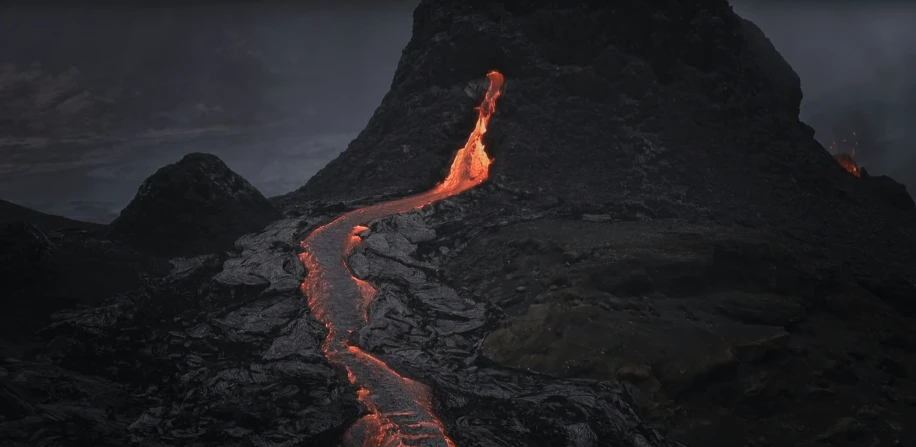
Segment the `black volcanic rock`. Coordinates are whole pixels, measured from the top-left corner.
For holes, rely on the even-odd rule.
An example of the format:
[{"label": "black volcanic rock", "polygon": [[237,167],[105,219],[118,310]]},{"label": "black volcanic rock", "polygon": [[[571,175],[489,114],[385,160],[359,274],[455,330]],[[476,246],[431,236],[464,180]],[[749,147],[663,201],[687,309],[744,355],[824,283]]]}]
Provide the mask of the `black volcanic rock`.
[{"label": "black volcanic rock", "polygon": [[26,222],[39,228],[46,231],[51,230],[67,228],[72,228],[81,229],[94,232],[100,232],[106,229],[104,225],[94,223],[78,221],[63,217],[44,213],[4,200],[0,199],[0,223],[9,223]]},{"label": "black volcanic rock", "polygon": [[710,223],[693,224],[671,220],[600,222],[592,215],[589,222],[576,219],[537,219],[478,234],[445,268],[449,283],[500,306],[513,316],[484,339],[482,354],[504,365],[563,378],[582,378],[621,382],[633,397],[641,415],[670,438],[694,446],[765,445],[769,446],[810,445],[842,419],[853,418],[859,435],[831,445],[857,446],[906,444],[913,441],[916,431],[888,429],[888,425],[916,418],[916,408],[910,406],[916,387],[905,375],[912,374],[916,334],[911,317],[879,300],[877,290],[896,287],[913,289],[890,278],[876,278],[874,284],[857,283],[847,270],[821,268],[792,242],[758,230]]},{"label": "black volcanic rock", "polygon": [[[0,360],[0,433],[23,445],[58,443],[106,445],[341,445],[341,436],[365,410],[344,369],[332,366],[320,351],[328,330],[317,322],[299,288],[305,271],[298,257],[302,238],[347,208],[434,185],[470,129],[486,70],[501,69],[509,79],[486,141],[496,160],[489,184],[414,212],[368,222],[360,244],[347,260],[352,273],[380,291],[367,310],[366,323],[348,339],[398,372],[432,388],[433,408],[458,446],[617,446],[644,447],[764,445],[912,445],[916,435],[904,421],[914,419],[916,327],[904,310],[914,310],[913,217],[889,205],[869,184],[848,174],[813,139],[811,129],[798,122],[799,80],[756,27],[734,15],[726,2],[537,2],[499,4],[427,0],[415,12],[414,34],[383,104],[352,146],[301,190],[276,200],[292,216],[242,238],[228,255],[173,259],[173,274],[96,307],[61,313],[42,334],[49,341],[41,354]],[[165,213],[191,201],[162,174]]]},{"label": "black volcanic rock", "polygon": [[[376,97],[375,74],[351,73],[362,78],[350,86],[346,95],[314,95],[314,88],[339,75],[321,64],[333,53],[300,58],[314,49],[313,39],[302,36],[302,26],[314,18],[312,8],[275,3],[270,5],[233,5],[176,10],[168,8],[135,10],[11,8],[5,11],[0,24],[0,40],[17,44],[0,47],[0,129],[5,137],[62,137],[109,136],[141,138],[152,129],[162,133],[285,124],[307,132],[352,132],[350,113],[365,110],[367,97]],[[378,32],[372,26],[350,35],[355,43]],[[385,57],[375,54],[354,66],[362,66]],[[387,60],[382,70],[393,69],[395,61]],[[321,36],[321,27],[310,30],[312,36]],[[330,11],[332,17],[342,17],[340,12]],[[388,5],[375,5],[380,13]],[[54,38],[47,37],[49,29],[54,29]]]},{"label": "black volcanic rock", "polygon": [[[168,272],[168,263],[147,254],[137,252],[123,245],[99,238],[102,232],[96,229],[102,225],[82,223],[56,216],[52,216],[22,208],[28,212],[21,213],[20,217],[34,217],[36,220],[0,223],[0,352],[11,346],[17,351],[32,342],[34,331],[46,324],[53,312],[82,305],[94,305],[114,294],[138,287],[149,277],[161,276]],[[73,228],[81,223],[89,229]],[[5,346],[3,342],[16,341],[10,346]]]},{"label": "black volcanic rock", "polygon": [[163,167],[142,183],[135,197],[111,225],[109,237],[126,240],[139,249],[166,256],[193,255],[228,249],[243,234],[256,231],[280,217],[279,213],[255,187],[231,170],[217,157],[211,154],[193,153],[185,156],[179,162]]},{"label": "black volcanic rock", "polygon": [[916,157],[908,162],[900,165],[892,175],[896,179],[906,186],[911,195],[916,195]]},{"label": "black volcanic rock", "polygon": [[[19,268],[25,270],[34,263],[40,262],[51,254],[54,247],[46,235],[37,226],[24,222],[2,224],[0,228],[0,268]],[[4,276],[4,280],[13,280],[22,278],[17,275]]]},{"label": "black volcanic rock", "polygon": [[916,203],[906,186],[885,175],[875,176],[871,176],[865,168],[861,168],[862,180],[879,195],[885,199],[890,206],[905,212],[911,212],[916,211]]},{"label": "black volcanic rock", "polygon": [[906,154],[912,154],[912,142],[916,136],[912,123],[916,116],[916,57],[910,56],[889,59],[886,65],[878,65],[871,68],[865,76],[845,85],[841,85],[812,97],[806,97],[802,118],[818,130],[817,138],[824,145],[840,151],[856,150],[856,157],[860,164],[873,167],[872,171],[879,174],[887,174],[907,186],[911,194],[916,186],[916,160]]},{"label": "black volcanic rock", "polygon": [[[455,149],[462,145],[475,118],[470,109],[478,102],[476,87],[487,70],[496,69],[506,74],[506,89],[489,132],[489,151],[496,160],[492,170],[496,181],[517,187],[548,189],[568,200],[600,203],[650,192],[644,190],[652,182],[652,196],[676,194],[674,184],[706,189],[717,183],[741,183],[738,173],[718,172],[723,158],[761,152],[747,169],[771,162],[791,166],[801,152],[785,146],[778,152],[767,152],[721,139],[723,134],[733,138],[754,130],[778,129],[781,140],[802,139],[788,130],[809,131],[798,127],[797,117],[801,94],[798,77],[755,26],[733,14],[725,1],[696,5],[678,0],[658,7],[651,2],[629,1],[622,3],[581,2],[575,7],[550,2],[514,3],[504,7],[478,2],[422,2],[415,12],[414,34],[404,53],[390,91],[365,130],[342,155],[314,177],[300,191],[306,198],[353,198],[386,191],[396,192],[429,187],[439,179]],[[689,199],[693,204],[706,198],[704,194]],[[415,175],[400,175],[406,169]],[[691,171],[699,165],[704,172]]]}]

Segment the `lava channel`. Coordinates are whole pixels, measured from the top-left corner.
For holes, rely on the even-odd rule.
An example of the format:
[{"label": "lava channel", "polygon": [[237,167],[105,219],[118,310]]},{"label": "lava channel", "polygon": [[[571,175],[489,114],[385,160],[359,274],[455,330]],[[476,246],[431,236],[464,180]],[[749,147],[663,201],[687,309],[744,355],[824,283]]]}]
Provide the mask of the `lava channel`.
[{"label": "lava channel", "polygon": [[329,361],[344,368],[351,383],[358,387],[358,398],[368,412],[347,431],[344,440],[348,446],[375,447],[418,446],[455,446],[447,435],[443,424],[434,413],[430,388],[400,375],[374,356],[351,344],[351,335],[365,323],[369,304],[377,293],[369,283],[355,277],[346,263],[347,257],[361,241],[359,234],[367,229],[364,225],[373,220],[414,210],[466,191],[482,183],[488,176],[491,160],[486,153],[482,139],[501,92],[504,78],[499,72],[493,71],[488,74],[489,86],[481,105],[477,107],[478,117],[476,125],[464,147],[458,150],[446,179],[428,192],[351,211],[316,229],[302,241],[303,252],[300,257],[308,272],[302,287],[313,315],[327,327],[328,333],[321,349]]}]

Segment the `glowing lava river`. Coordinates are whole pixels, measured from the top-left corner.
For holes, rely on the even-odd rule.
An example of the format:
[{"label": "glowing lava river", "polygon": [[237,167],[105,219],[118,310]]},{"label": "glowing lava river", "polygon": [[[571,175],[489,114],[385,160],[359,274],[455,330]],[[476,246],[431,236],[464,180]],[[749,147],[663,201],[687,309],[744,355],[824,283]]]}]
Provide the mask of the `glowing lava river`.
[{"label": "glowing lava river", "polygon": [[377,293],[369,283],[354,277],[345,260],[361,240],[359,235],[370,221],[414,210],[461,193],[479,185],[487,178],[491,161],[486,153],[482,139],[503,85],[503,76],[496,71],[488,73],[489,87],[478,110],[478,120],[465,146],[458,150],[446,179],[428,192],[351,211],[316,229],[301,242],[305,252],[299,255],[308,272],[302,287],[313,315],[327,327],[328,335],[321,348],[329,361],[346,369],[350,382],[359,388],[358,399],[367,408],[367,414],[349,429],[344,439],[347,445],[367,447],[422,446],[455,446],[446,434],[444,426],[433,412],[432,396],[428,387],[398,374],[377,358],[351,343],[350,334],[358,330],[366,322],[368,306]]}]

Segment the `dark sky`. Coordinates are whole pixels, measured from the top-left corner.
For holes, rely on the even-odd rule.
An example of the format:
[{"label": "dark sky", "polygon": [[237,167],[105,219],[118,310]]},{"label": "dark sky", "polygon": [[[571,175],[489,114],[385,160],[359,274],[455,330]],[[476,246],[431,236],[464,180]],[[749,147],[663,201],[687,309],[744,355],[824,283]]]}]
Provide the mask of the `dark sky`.
[{"label": "dark sky", "polygon": [[[116,142],[48,146],[47,142],[0,135],[0,197],[47,212],[106,223],[131,199],[141,181],[160,167],[192,151],[214,152],[268,196],[282,194],[298,187],[344,148],[366,123],[388,88],[402,49],[409,38],[415,0],[381,2],[376,7],[346,5],[336,8],[301,7],[269,13],[240,13],[208,19],[209,23],[186,19],[210,38],[209,26],[220,28],[219,19],[243,30],[240,38],[233,37],[233,51],[263,62],[267,70],[279,71],[296,94],[288,94],[273,81],[250,87],[261,96],[301,114],[295,126],[239,137],[208,133],[203,138],[180,138],[170,134],[123,139]],[[869,83],[879,67],[892,67],[907,56],[916,56],[916,7],[903,2],[877,4],[873,2],[796,2],[732,0],[737,12],[760,26],[801,77],[807,103],[828,100],[843,93],[846,85],[865,82],[870,94],[894,98],[898,93],[892,83]],[[158,28],[181,32],[174,17],[184,17],[181,10],[169,14],[136,12],[128,9],[82,11],[60,8],[0,14],[0,65],[15,64],[15,70],[0,72],[0,85],[14,74],[20,75],[33,59],[42,59],[43,74],[58,82],[56,75],[74,65],[88,78],[100,78],[118,71],[128,48],[133,62],[140,55],[174,52],[155,43]],[[886,154],[888,165],[910,160],[912,152],[899,149]],[[212,95],[195,105],[197,112],[218,107]],[[89,76],[85,74],[107,63],[114,64]],[[129,43],[122,46],[126,32],[131,32]],[[88,56],[90,48],[105,48]]]},{"label": "dark sky", "polygon": [[[15,73],[0,71],[0,94],[6,80],[25,71],[33,61],[40,61],[45,79],[42,88],[52,91],[59,88],[61,73],[75,66],[83,77],[113,84],[138,73],[119,73],[129,65],[154,78],[163,70],[171,83],[205,75],[206,53],[229,48],[268,70],[283,72],[283,83],[256,80],[245,82],[246,89],[297,115],[293,124],[240,137],[226,136],[205,129],[200,138],[184,138],[177,132],[144,132],[114,141],[50,145],[35,138],[13,138],[0,131],[0,198],[48,212],[84,220],[110,222],[134,195],[140,183],[157,169],[192,151],[215,153],[269,197],[294,190],[347,146],[368,120],[388,89],[402,50],[410,38],[414,0],[386,1],[372,6],[355,6],[351,2],[333,6],[297,6],[256,8],[238,6],[239,12],[217,14],[207,7],[140,10],[129,8],[21,8],[14,12],[0,11],[0,67],[15,65]],[[204,109],[219,106],[219,94],[232,95],[236,92],[219,92],[200,101]],[[199,97],[204,86],[181,87],[188,97]],[[189,41],[205,47],[187,57]],[[135,80],[140,91],[148,79]]]},{"label": "dark sky", "polygon": [[766,34],[784,57],[801,76],[805,96],[818,97],[859,80],[868,80],[875,74],[876,68],[894,66],[906,57],[916,56],[916,6],[912,2],[898,1],[885,2],[819,1],[783,1],[731,0],[733,7],[738,14],[756,23]]}]

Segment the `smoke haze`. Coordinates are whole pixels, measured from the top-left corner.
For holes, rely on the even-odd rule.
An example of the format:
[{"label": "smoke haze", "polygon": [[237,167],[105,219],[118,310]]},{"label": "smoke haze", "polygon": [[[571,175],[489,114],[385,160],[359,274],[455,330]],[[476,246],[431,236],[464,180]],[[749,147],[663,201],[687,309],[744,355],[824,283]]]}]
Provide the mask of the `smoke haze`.
[{"label": "smoke haze", "polygon": [[898,180],[908,184],[911,195],[916,185],[916,153],[911,143],[916,135],[916,23],[916,3],[897,1],[855,2],[777,1],[731,0],[735,11],[758,25],[800,76],[805,97],[800,117],[817,130],[817,138],[825,147],[836,141],[839,150],[851,152],[853,140],[859,140],[855,158],[874,174],[888,174]]}]

